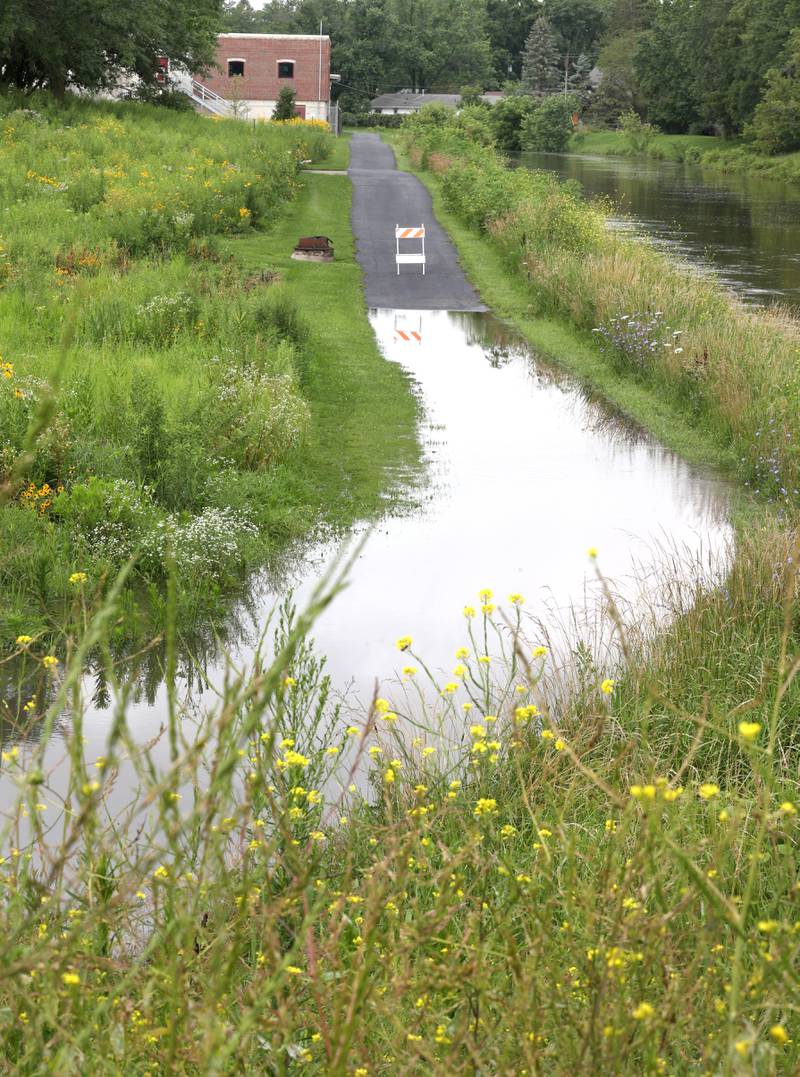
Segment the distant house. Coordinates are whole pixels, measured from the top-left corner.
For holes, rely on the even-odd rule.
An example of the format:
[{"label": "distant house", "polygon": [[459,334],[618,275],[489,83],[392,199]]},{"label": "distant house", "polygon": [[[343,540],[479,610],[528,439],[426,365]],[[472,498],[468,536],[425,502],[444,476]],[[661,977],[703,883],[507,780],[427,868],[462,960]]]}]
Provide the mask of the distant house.
[{"label": "distant house", "polygon": [[302,118],[330,121],[333,117],[330,96],[331,77],[330,68],[331,42],[327,35],[284,35],[227,33],[219,35],[216,53],[216,66],[206,75],[192,77],[173,75],[176,85],[188,92],[199,108],[218,115],[235,115],[249,119],[270,119],[280,91],[287,86],[295,91],[295,113]]},{"label": "distant house", "polygon": [[[461,100],[461,94],[441,94],[404,90],[397,93],[390,93],[381,95],[370,101],[370,112],[386,115],[411,115],[426,105],[433,104],[438,104],[455,109],[459,107]],[[494,103],[505,95],[499,91],[491,91],[481,95],[481,99],[490,104]]]}]

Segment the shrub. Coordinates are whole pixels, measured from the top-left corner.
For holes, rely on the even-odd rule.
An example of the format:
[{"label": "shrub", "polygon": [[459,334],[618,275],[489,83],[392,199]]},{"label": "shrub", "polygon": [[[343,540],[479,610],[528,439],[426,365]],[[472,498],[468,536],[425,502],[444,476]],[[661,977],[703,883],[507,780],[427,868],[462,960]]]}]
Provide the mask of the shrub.
[{"label": "shrub", "polygon": [[536,105],[534,99],[528,95],[517,94],[499,100],[493,105],[489,116],[489,120],[497,148],[504,150],[515,151],[522,149],[520,140],[523,123],[533,111]]},{"label": "shrub", "polygon": [[58,495],[54,502],[53,515],[67,526],[78,541],[94,557],[115,564],[122,563],[141,547],[142,542],[161,518],[149,488],[125,479],[108,480],[93,476]]},{"label": "shrub", "polygon": [[283,86],[279,92],[278,98],[272,114],[272,120],[289,120],[293,118],[295,114],[295,108],[296,92],[288,86]]},{"label": "shrub", "polygon": [[402,115],[358,112],[344,112],[342,118],[343,126],[350,127],[380,128],[397,129],[402,127],[407,117]]},{"label": "shrub", "polygon": [[624,137],[627,147],[632,154],[643,155],[647,154],[649,147],[659,132],[657,127],[642,120],[638,113],[631,109],[621,114],[618,120],[619,128]]},{"label": "shrub", "polygon": [[295,391],[294,378],[290,375],[272,375],[247,366],[243,369],[232,367],[224,372],[220,381],[212,390],[213,395],[208,408],[209,414],[215,413],[215,449],[219,455],[247,471],[266,467],[283,459],[300,443],[307,431],[310,419],[308,407]]},{"label": "shrub", "polygon": [[563,152],[573,131],[572,116],[579,108],[579,101],[575,96],[552,95],[541,100],[523,120],[520,135],[521,149],[542,152]]}]

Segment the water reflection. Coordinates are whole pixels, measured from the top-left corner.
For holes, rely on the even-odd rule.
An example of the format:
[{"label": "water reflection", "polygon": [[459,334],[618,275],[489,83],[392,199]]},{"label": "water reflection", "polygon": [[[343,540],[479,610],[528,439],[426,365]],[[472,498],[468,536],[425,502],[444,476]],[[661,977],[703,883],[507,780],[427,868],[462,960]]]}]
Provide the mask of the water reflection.
[{"label": "water reflection", "polygon": [[522,166],[555,172],[561,179],[578,181],[588,198],[609,198],[620,212],[611,222],[617,227],[645,232],[670,253],[704,269],[713,270],[721,282],[749,301],[766,303],[777,299],[795,306],[800,304],[800,197],[797,186],[744,174],[722,175],[695,165],[611,157],[524,153],[513,157]]},{"label": "water reflection", "polygon": [[[545,626],[579,624],[582,610],[591,608],[597,594],[585,553],[588,546],[599,547],[603,568],[628,600],[644,579],[651,604],[669,603],[658,574],[678,549],[691,559],[714,556],[729,539],[726,486],[679,459],[556,367],[532,353],[513,331],[488,314],[374,311],[370,318],[387,359],[401,364],[415,380],[425,408],[421,434],[427,464],[425,480],[412,494],[418,508],[381,519],[357,554],[347,588],[318,620],[314,637],[337,689],[351,686],[350,698],[370,699],[377,679],[389,680],[403,663],[393,643],[408,632],[432,668],[451,669],[455,649],[464,642],[463,605],[476,602],[478,588],[491,585],[499,596],[519,591],[527,597],[526,609]],[[249,600],[236,609],[225,645],[236,665],[247,667],[265,634],[271,612],[290,589],[301,606],[337,553],[337,543],[320,543],[257,580]],[[139,744],[158,737],[167,716],[163,645],[157,644],[133,656],[115,655],[117,670],[126,682],[128,722]],[[221,647],[208,637],[188,643],[180,662],[178,695],[189,717],[214,704],[225,675]],[[119,689],[107,682],[100,660],[91,662],[82,685],[87,705],[83,731],[87,760],[102,756]],[[43,691],[43,685],[28,684],[21,693],[8,689],[5,712],[18,716],[0,728],[5,743],[29,744],[38,736],[19,708],[29,692]],[[56,736],[46,759],[51,785],[58,786],[63,747]],[[123,803],[133,787],[121,770],[114,793]],[[13,789],[0,774],[0,803],[9,804]],[[155,749],[167,763],[166,743]]]}]

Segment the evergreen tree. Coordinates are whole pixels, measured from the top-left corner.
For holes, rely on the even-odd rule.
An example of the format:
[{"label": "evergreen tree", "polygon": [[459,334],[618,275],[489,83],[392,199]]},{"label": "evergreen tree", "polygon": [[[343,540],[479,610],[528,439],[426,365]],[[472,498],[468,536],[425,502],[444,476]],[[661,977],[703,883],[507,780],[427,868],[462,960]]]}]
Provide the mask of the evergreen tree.
[{"label": "evergreen tree", "polygon": [[556,91],[561,87],[562,79],[559,52],[555,36],[549,22],[544,16],[540,16],[534,23],[526,41],[522,57],[521,87],[524,93],[536,96],[543,96]]},{"label": "evergreen tree", "polygon": [[590,57],[585,53],[580,53],[575,63],[573,71],[569,77],[568,84],[570,93],[577,98],[582,109],[586,108],[592,96],[592,87],[589,75],[593,66]]},{"label": "evergreen tree", "polygon": [[285,85],[279,92],[278,98],[271,118],[274,120],[289,120],[293,118],[295,114],[295,104],[296,94],[294,90]]}]

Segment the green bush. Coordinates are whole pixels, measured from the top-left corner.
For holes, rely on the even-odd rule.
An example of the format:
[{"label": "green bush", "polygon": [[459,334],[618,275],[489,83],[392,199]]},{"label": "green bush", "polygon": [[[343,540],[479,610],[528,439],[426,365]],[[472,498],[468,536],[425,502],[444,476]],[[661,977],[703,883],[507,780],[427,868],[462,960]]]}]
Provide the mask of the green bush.
[{"label": "green bush", "polygon": [[520,139],[523,123],[532,112],[535,106],[534,99],[528,95],[517,94],[508,96],[499,100],[492,106],[489,119],[496,146],[502,150],[517,151],[522,148]]},{"label": "green bush", "polygon": [[541,100],[523,120],[520,135],[520,142],[523,150],[543,152],[563,152],[573,131],[572,116],[579,108],[579,101],[575,96],[552,95]]},{"label": "green bush", "polygon": [[800,29],[796,29],[790,39],[788,60],[782,67],[771,69],[766,75],[766,88],[762,99],[756,108],[751,123],[745,128],[745,134],[758,152],[770,155],[789,152],[800,149]]},{"label": "green bush", "polygon": [[619,116],[618,122],[619,128],[624,137],[627,147],[632,154],[639,155],[646,155],[653,141],[659,132],[657,127],[644,121],[634,110],[630,109]]},{"label": "green bush", "polygon": [[272,114],[272,120],[283,121],[291,120],[295,114],[295,110],[296,92],[288,86],[283,86],[279,92],[278,98]]},{"label": "green bush", "polygon": [[135,552],[160,519],[160,514],[148,487],[124,479],[108,480],[93,476],[58,495],[53,506],[53,516],[67,525],[82,547],[88,550],[95,557],[117,564],[123,562]]}]

